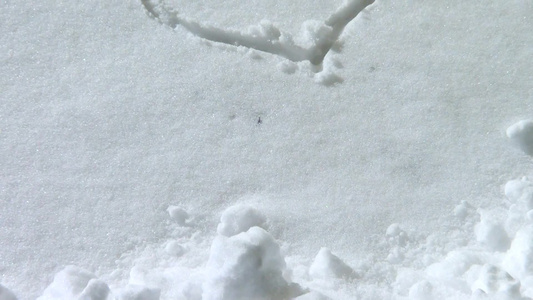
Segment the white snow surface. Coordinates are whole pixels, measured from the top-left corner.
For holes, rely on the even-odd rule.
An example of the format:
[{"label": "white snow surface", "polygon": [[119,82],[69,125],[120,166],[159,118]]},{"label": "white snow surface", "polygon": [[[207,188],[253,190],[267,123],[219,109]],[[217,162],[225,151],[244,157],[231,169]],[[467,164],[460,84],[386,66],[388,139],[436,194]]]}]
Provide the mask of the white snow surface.
[{"label": "white snow surface", "polygon": [[[497,1],[375,0],[334,36],[336,20],[364,1],[242,0],[216,1],[168,0],[164,6],[187,22],[169,28],[167,20],[157,20],[142,0],[30,1],[3,0],[0,9],[0,300],[29,299],[522,299],[533,298],[533,184],[532,169],[533,137],[533,3],[528,0]],[[200,36],[183,25],[196,24],[210,33],[257,39],[268,48],[229,45]],[[322,62],[278,55],[276,49],[328,49]]]}]

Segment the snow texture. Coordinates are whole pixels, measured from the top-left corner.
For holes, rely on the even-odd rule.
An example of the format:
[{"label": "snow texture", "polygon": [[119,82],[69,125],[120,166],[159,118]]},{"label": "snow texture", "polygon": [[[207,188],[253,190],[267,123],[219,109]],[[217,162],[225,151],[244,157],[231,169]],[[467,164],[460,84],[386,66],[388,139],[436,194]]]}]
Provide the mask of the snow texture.
[{"label": "snow texture", "polygon": [[533,299],[533,136],[532,50],[533,4],[527,0],[504,1],[278,0],[190,0],[28,1],[0,0],[0,300],[66,299],[121,300],[282,299]]}]

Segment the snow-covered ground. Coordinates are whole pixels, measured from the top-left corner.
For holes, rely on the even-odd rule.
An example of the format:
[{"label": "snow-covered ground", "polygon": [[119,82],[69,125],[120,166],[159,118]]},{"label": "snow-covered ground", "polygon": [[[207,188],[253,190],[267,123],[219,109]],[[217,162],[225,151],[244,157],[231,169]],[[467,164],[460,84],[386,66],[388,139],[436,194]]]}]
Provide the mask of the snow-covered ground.
[{"label": "snow-covered ground", "polygon": [[372,1],[236,0],[220,1],[152,0],[26,1],[2,0],[0,10],[0,299],[291,299],[469,299],[533,297],[533,163],[533,1],[381,0]]}]

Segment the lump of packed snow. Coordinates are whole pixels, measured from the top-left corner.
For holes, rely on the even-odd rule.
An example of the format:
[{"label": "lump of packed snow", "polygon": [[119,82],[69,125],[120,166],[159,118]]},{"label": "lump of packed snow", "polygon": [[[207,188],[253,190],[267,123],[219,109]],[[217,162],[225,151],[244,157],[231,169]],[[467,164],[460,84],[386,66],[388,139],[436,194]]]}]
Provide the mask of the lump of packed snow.
[{"label": "lump of packed snow", "polygon": [[185,225],[186,221],[189,217],[188,213],[182,208],[177,206],[172,206],[172,205],[168,207],[167,211],[172,219],[175,221],[180,225]]},{"label": "lump of packed snow", "polygon": [[517,232],[509,250],[508,250],[502,263],[503,268],[512,276],[518,279],[522,279],[530,275],[533,275],[533,225],[528,225]]},{"label": "lump of packed snow", "polygon": [[447,254],[446,258],[442,261],[434,263],[426,268],[426,273],[432,277],[437,278],[444,280],[454,281],[461,277],[469,268],[475,265],[482,263],[482,259],[479,257],[479,253],[474,252],[466,250],[453,250]]},{"label": "lump of packed snow", "polygon": [[504,193],[507,198],[511,201],[513,202],[517,202],[522,196],[526,190],[531,189],[533,190],[533,185],[525,178],[523,178],[519,180],[511,180],[507,182],[504,189]]},{"label": "lump of packed snow", "polygon": [[248,32],[250,35],[255,36],[263,37],[270,41],[275,41],[279,40],[281,36],[281,32],[271,21],[264,19],[260,21],[259,25],[249,27]]},{"label": "lump of packed snow", "polygon": [[393,247],[390,251],[388,256],[387,257],[387,261],[393,264],[397,264],[401,263],[404,259],[405,257],[400,247]]},{"label": "lump of packed snow", "polygon": [[116,299],[119,300],[160,300],[160,290],[156,288],[150,288],[145,286],[139,285],[128,285],[119,292]]},{"label": "lump of packed snow", "polygon": [[111,295],[108,285],[104,282],[98,279],[91,279],[88,283],[85,289],[83,290],[78,299],[81,300],[103,300],[110,299],[108,300],[115,299]]},{"label": "lump of packed snow", "polygon": [[408,241],[408,237],[407,233],[403,230],[401,228],[399,224],[395,223],[389,226],[386,231],[386,234],[389,240],[389,242],[391,242],[394,244],[401,246],[405,246]]},{"label": "lump of packed snow", "polygon": [[413,285],[409,290],[409,298],[407,299],[418,300],[429,300],[434,299],[434,296],[432,295],[433,291],[433,286],[428,281],[424,280]]},{"label": "lump of packed snow", "polygon": [[279,69],[283,72],[287,74],[292,74],[296,72],[298,68],[298,65],[295,63],[291,61],[282,61],[277,65]]},{"label": "lump of packed snow", "polygon": [[109,291],[109,289],[105,283],[93,281],[92,280],[96,278],[95,275],[81,268],[72,265],[66,267],[55,275],[53,281],[45,290],[42,296],[37,299],[41,300],[64,299],[76,299],[83,295],[91,295],[98,294],[105,290]]},{"label": "lump of packed snow", "polygon": [[473,283],[472,288],[473,291],[480,290],[489,295],[496,293],[501,290],[506,288],[509,285],[513,285],[517,282],[506,272],[493,265],[486,264],[481,268],[478,279]]},{"label": "lump of packed snow", "polygon": [[182,246],[176,241],[171,241],[167,243],[165,247],[165,251],[168,255],[178,257],[184,254],[185,250],[183,246]]},{"label": "lump of packed snow", "polygon": [[0,300],[17,300],[17,297],[8,289],[0,284]]},{"label": "lump of packed snow", "polygon": [[510,242],[508,235],[503,226],[499,223],[484,218],[481,222],[476,225],[475,230],[477,241],[486,246],[491,250],[496,251],[504,251],[508,249]]},{"label": "lump of packed snow", "polygon": [[336,255],[332,254],[330,250],[326,248],[321,248],[309,269],[309,273],[313,279],[321,279],[344,278],[349,278],[354,276],[355,274],[352,268],[345,263],[338,257]]},{"label": "lump of packed snow", "polygon": [[[277,300],[290,299],[301,294],[298,287],[288,283],[283,275],[286,268],[286,264],[280,252],[280,248],[271,235],[263,229],[258,227],[251,227],[248,231],[229,237],[219,235],[213,242],[207,267],[207,277],[203,285],[202,300],[216,300],[275,299]],[[248,216],[257,215],[248,210]],[[251,220],[258,220],[254,216]]]},{"label": "lump of packed snow", "polygon": [[314,79],[316,83],[326,86],[332,86],[336,84],[341,83],[345,80],[344,79],[330,70],[324,70],[314,75],[316,76],[314,78]]},{"label": "lump of packed snow", "polygon": [[244,205],[236,205],[228,208],[222,213],[221,217],[221,221],[217,228],[217,232],[221,235],[229,237],[233,236],[246,231],[255,226],[265,228],[265,224],[266,220],[265,216],[255,209],[251,207]]},{"label": "lump of packed snow", "polygon": [[523,151],[527,154],[533,156],[533,120],[523,120],[514,124],[508,128],[506,132],[508,137]]},{"label": "lump of packed snow", "polygon": [[332,299],[318,292],[314,291],[311,292],[307,293],[306,293],[298,297],[294,298],[294,300],[330,300]]},{"label": "lump of packed snow", "polygon": [[470,208],[471,210],[471,205],[467,202],[466,201],[462,201],[461,203],[454,208],[454,214],[459,220],[463,221],[467,218]]}]

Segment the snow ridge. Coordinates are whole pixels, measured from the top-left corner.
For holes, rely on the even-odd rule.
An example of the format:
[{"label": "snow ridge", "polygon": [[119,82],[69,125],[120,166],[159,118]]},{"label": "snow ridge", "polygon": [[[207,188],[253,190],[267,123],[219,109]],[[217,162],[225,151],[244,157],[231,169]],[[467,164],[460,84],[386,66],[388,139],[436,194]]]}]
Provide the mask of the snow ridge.
[{"label": "snow ridge", "polygon": [[339,37],[348,23],[367,7],[372,4],[375,0],[356,0],[348,1],[329,17],[315,33],[310,47],[305,48],[294,43],[290,34],[281,31],[271,23],[265,20],[260,23],[258,28],[253,28],[247,31],[239,31],[219,28],[203,24],[179,15],[175,10],[167,8],[162,0],[141,0],[142,3],[149,15],[162,24],[175,28],[180,25],[196,36],[215,42],[236,46],[241,46],[281,56],[295,62],[308,61],[315,65],[320,65]]}]

